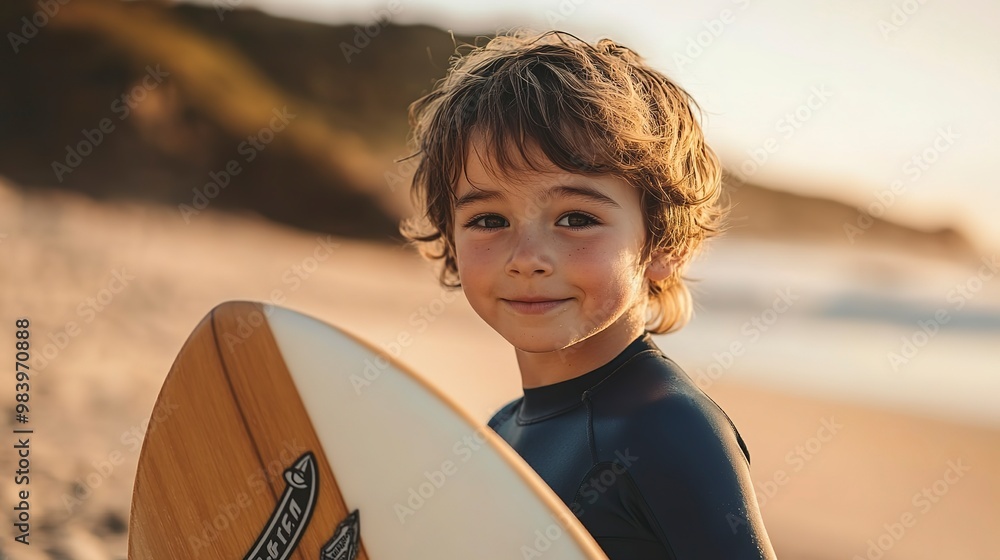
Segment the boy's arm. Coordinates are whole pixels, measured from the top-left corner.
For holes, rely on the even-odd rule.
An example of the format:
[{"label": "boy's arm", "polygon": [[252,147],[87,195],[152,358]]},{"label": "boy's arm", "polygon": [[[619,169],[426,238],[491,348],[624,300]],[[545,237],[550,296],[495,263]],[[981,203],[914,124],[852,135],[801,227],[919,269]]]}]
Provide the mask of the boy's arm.
[{"label": "boy's arm", "polygon": [[678,559],[729,560],[776,558],[764,527],[753,489],[748,461],[736,431],[723,412],[709,400],[675,394],[637,414],[635,437],[630,442],[629,455],[634,458],[628,469],[644,502],[650,525]]}]

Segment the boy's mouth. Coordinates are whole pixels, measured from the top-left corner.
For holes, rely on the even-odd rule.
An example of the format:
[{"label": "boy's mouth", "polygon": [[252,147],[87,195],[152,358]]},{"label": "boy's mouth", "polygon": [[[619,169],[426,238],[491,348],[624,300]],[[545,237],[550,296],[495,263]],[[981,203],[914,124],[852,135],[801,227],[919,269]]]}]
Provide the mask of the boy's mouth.
[{"label": "boy's mouth", "polygon": [[517,312],[525,314],[539,314],[547,312],[570,300],[572,298],[560,299],[541,298],[533,297],[527,297],[516,300],[502,299],[508,306]]}]

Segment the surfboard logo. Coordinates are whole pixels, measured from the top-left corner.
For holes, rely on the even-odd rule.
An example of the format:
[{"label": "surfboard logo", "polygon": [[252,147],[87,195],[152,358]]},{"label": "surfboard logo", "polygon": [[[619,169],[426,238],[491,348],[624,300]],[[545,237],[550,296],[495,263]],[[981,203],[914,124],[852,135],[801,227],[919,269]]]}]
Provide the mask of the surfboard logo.
[{"label": "surfboard logo", "polygon": [[285,489],[271,516],[267,525],[257,538],[252,549],[245,555],[244,560],[285,560],[297,546],[311,517],[318,488],[318,479],[315,459],[312,452],[307,452],[296,460],[293,465],[284,471]]},{"label": "surfboard logo", "polygon": [[355,510],[339,523],[333,535],[321,551],[320,560],[354,560],[358,553],[360,533],[359,522],[359,511]]}]

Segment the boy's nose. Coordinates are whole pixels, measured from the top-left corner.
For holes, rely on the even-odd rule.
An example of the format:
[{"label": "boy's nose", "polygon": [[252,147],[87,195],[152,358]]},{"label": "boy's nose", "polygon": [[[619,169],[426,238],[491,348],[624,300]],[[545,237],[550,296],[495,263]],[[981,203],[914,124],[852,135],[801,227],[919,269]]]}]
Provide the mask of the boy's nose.
[{"label": "boy's nose", "polygon": [[529,276],[550,274],[553,269],[553,263],[545,242],[544,235],[536,231],[525,231],[515,234],[512,250],[505,268],[508,275],[525,275]]}]

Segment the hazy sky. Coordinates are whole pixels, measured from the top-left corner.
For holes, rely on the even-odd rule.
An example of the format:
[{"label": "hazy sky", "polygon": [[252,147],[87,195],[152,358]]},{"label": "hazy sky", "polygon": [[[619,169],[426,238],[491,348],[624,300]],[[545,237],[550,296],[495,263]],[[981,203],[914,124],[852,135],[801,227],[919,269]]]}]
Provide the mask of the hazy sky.
[{"label": "hazy sky", "polygon": [[[945,2],[938,0],[714,0],[706,1],[514,0],[493,3],[444,0],[399,0],[393,23],[428,23],[463,34],[487,33],[517,25],[540,29],[561,28],[590,41],[607,35],[634,49],[689,90],[707,113],[705,124],[710,141],[730,169],[741,171],[746,180],[785,189],[826,195],[862,208],[883,199],[888,218],[928,230],[948,223],[972,236],[984,252],[1000,250],[1000,189],[991,169],[1000,148],[1000,35],[994,31],[1000,19],[1000,2],[977,0]],[[373,23],[389,1],[340,0],[214,0],[259,8],[277,15],[333,23]]]}]

